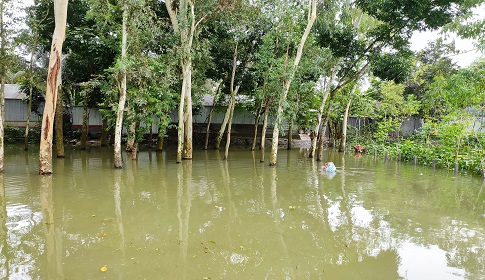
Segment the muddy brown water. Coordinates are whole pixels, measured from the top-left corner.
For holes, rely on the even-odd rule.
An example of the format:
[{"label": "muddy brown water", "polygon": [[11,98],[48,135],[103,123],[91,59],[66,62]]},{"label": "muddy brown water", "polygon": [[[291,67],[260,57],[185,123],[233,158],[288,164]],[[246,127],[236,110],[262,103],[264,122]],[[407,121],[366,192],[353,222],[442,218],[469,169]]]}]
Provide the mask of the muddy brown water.
[{"label": "muddy brown water", "polygon": [[27,154],[21,147],[8,146],[5,155],[5,173],[0,176],[0,279],[339,279],[485,279],[485,191],[482,179],[464,174],[454,177],[452,172],[403,163],[376,160],[371,156],[356,157],[331,150],[325,151],[324,159],[334,161],[339,171],[332,176],[321,171],[321,164],[308,159],[306,149],[279,150],[277,167],[259,162],[259,152],[244,150],[230,151],[229,160],[223,161],[223,151],[195,151],[193,160],[175,164],[175,154],[171,151],[159,153],[145,151],[139,153],[138,161],[133,162],[124,156],[124,170],[113,170],[112,150],[93,146],[86,151],[67,149],[65,159],[54,159],[54,175],[38,176],[38,154],[33,146]]}]

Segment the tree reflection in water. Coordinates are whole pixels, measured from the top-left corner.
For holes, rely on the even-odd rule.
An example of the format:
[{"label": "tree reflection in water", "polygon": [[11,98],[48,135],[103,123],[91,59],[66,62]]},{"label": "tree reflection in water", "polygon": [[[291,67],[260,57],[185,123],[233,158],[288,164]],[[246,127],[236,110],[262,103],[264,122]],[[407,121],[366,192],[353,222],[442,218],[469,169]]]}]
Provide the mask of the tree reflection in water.
[{"label": "tree reflection in water", "polygon": [[[0,176],[0,278],[21,279],[77,278],[90,279],[108,278],[139,279],[145,278],[188,279],[265,279],[425,279],[478,279],[485,274],[485,219],[483,182],[463,175],[452,179],[447,172],[365,157],[357,158],[327,151],[323,159],[334,161],[339,170],[332,180],[322,175],[320,163],[308,159],[305,151],[291,150],[274,168],[259,162],[256,152],[231,151],[231,160],[223,161],[219,151],[208,151],[194,155],[194,160],[175,164],[171,153],[152,155],[140,151],[137,162],[126,164],[124,170],[113,170],[109,150],[77,151],[68,151],[62,164],[58,160],[54,176],[41,177],[36,174],[36,164],[25,166],[25,158],[8,157],[20,167]],[[105,273],[99,270],[104,264],[109,268]]]}]

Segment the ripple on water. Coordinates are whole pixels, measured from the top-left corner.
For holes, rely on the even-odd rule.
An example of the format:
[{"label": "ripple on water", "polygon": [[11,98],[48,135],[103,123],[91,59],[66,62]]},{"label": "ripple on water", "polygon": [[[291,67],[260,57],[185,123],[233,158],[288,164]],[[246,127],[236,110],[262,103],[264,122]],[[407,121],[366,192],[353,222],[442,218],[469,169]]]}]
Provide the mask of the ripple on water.
[{"label": "ripple on water", "polygon": [[30,232],[31,228],[42,221],[42,214],[30,208],[30,206],[26,204],[22,204],[10,204],[6,207],[7,213],[7,219],[6,226],[9,231],[13,231],[23,233]]},{"label": "ripple on water", "polygon": [[25,195],[25,193],[29,192],[29,181],[28,177],[24,176],[6,176],[4,180],[5,190],[5,195],[9,198],[16,198]]}]

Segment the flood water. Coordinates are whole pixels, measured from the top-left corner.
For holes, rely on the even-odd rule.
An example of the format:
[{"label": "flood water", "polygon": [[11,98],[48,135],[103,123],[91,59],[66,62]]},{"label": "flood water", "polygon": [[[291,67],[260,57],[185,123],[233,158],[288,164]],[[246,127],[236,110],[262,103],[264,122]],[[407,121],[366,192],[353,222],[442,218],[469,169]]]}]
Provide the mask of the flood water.
[{"label": "flood water", "polygon": [[125,158],[123,170],[113,170],[112,150],[97,147],[82,151],[68,148],[65,159],[54,159],[54,175],[38,176],[38,154],[34,145],[28,153],[19,146],[7,146],[5,172],[0,178],[0,279],[342,279],[485,279],[485,190],[481,178],[461,174],[455,177],[450,172],[402,163],[388,162],[368,156],[356,158],[329,150],[325,152],[325,159],[335,161],[338,171],[332,178],[321,172],[321,164],[308,159],[305,150],[279,151],[277,167],[259,163],[259,153],[246,150],[231,151],[229,161],[223,161],[223,151],[195,151],[193,160],[176,165],[174,152],[140,152],[137,163]]}]

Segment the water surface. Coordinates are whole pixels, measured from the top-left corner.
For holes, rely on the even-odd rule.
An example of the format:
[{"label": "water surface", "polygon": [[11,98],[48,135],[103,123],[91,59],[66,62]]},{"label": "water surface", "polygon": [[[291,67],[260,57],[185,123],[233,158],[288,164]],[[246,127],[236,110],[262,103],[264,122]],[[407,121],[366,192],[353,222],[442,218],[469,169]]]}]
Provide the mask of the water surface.
[{"label": "water surface", "polygon": [[73,148],[66,150],[66,159],[55,159],[53,176],[37,176],[38,156],[34,146],[28,153],[19,147],[9,146],[6,150],[5,174],[0,175],[0,279],[340,279],[485,279],[485,196],[481,179],[408,164],[375,160],[372,156],[354,157],[327,150],[324,159],[334,161],[339,170],[333,177],[321,172],[321,164],[308,159],[305,150],[280,151],[276,168],[259,162],[259,153],[245,150],[231,151],[229,161],[223,161],[223,151],[196,151],[194,160],[176,164],[174,152],[140,152],[138,161],[134,162],[124,157],[124,170],[113,170],[112,150],[95,147],[83,152]]}]

